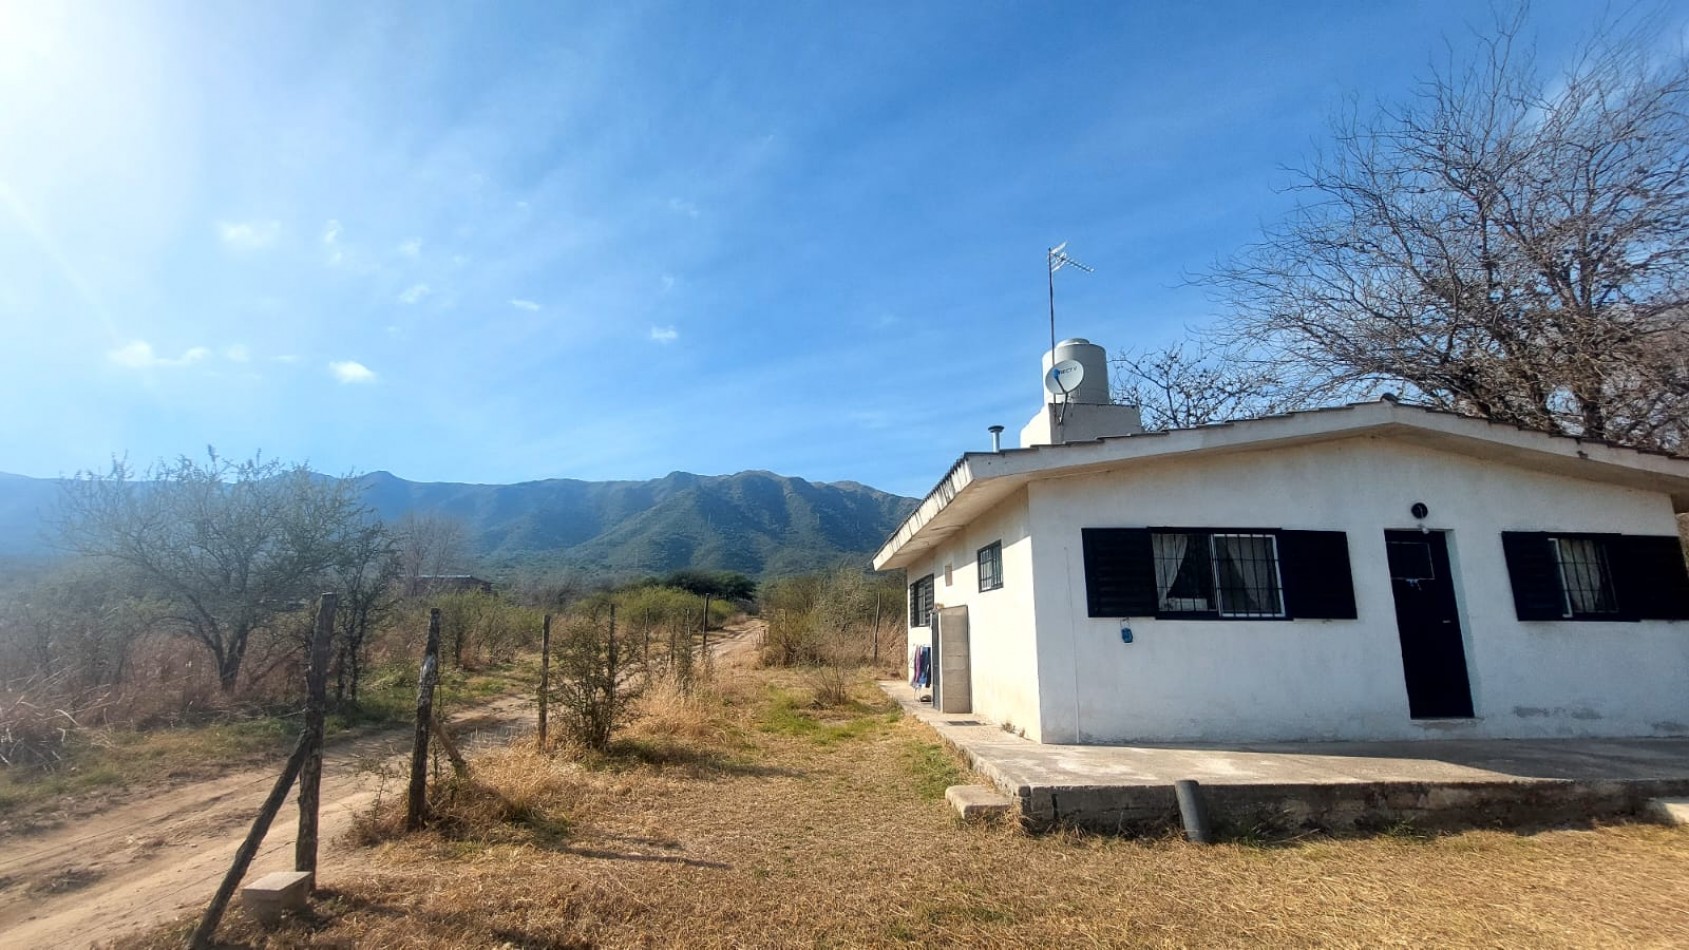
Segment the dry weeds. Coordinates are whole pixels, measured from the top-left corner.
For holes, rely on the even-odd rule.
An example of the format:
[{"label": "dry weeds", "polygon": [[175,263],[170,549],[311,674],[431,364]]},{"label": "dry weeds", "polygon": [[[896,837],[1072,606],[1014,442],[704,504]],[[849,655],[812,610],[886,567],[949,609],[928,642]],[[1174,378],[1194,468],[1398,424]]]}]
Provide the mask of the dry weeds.
[{"label": "dry weeds", "polygon": [[[1623,825],[1519,835],[1487,831],[1426,838],[1314,839],[1274,847],[1234,843],[1202,849],[1173,839],[1136,841],[1077,834],[1029,836],[1008,825],[970,827],[957,824],[941,800],[942,786],[960,767],[919,724],[887,715],[890,708],[859,684],[852,708],[817,709],[795,700],[802,678],[773,671],[725,671],[711,695],[645,697],[641,720],[609,758],[579,762],[520,749],[475,759],[476,780],[513,806],[476,804],[460,829],[375,844],[359,878],[324,881],[332,891],[311,916],[267,935],[236,919],[226,929],[234,945],[251,947],[916,946],[1672,947],[1689,945],[1689,834],[1648,825]],[[655,744],[688,751],[680,765],[647,753]],[[179,927],[134,945],[168,947],[184,930]],[[813,719],[815,729],[788,727],[793,715]],[[533,821],[556,822],[553,834],[535,833]]]}]

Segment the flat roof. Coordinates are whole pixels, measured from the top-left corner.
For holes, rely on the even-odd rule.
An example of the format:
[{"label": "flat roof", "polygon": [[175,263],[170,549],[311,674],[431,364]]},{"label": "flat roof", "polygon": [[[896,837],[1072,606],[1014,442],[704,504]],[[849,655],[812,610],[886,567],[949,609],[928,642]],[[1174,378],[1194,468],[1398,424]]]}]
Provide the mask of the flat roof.
[{"label": "flat roof", "polygon": [[1338,440],[1366,434],[1384,434],[1400,440],[1486,460],[1509,463],[1555,474],[1669,494],[1676,512],[1689,511],[1689,458],[1551,433],[1386,399],[1370,402],[1300,411],[1231,422],[1052,445],[964,454],[877,551],[872,562],[875,570],[902,568],[1022,486],[1040,478],[1108,470],[1141,461],[1253,451]]}]

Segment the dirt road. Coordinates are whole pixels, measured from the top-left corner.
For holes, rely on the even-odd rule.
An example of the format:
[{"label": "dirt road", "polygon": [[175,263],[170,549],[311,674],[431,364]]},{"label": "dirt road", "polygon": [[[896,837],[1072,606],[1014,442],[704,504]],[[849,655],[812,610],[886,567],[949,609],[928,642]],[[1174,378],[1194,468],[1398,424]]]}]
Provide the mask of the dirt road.
[{"label": "dirt road", "polygon": [[727,667],[754,667],[767,625],[765,621],[757,618],[743,618],[709,634],[709,651],[713,661]]},{"label": "dirt road", "polygon": [[[54,948],[58,950],[86,947],[202,909],[215,890],[262,801],[273,784],[279,767],[268,767],[170,789],[51,831],[0,840],[0,948]],[[376,766],[408,753],[410,732],[390,730],[328,745],[326,750],[322,794],[320,876],[326,880],[357,874],[355,857],[341,841],[353,818],[380,794],[403,794],[402,776],[389,766],[385,780]],[[486,741],[507,736],[531,724],[530,700],[508,698],[454,716],[452,732]],[[271,871],[291,869],[297,810],[291,800],[277,818],[249,872],[249,879]]]}]

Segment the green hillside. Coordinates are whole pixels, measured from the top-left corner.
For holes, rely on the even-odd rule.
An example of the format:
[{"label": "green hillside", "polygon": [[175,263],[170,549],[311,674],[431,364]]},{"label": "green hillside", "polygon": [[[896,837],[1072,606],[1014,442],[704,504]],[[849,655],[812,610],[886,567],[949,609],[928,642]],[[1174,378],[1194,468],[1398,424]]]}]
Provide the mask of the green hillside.
[{"label": "green hillside", "polygon": [[[412,482],[382,471],[356,478],[366,503],[392,524],[407,514],[444,516],[462,522],[480,566],[496,573],[561,567],[606,577],[663,572],[689,567],[737,571],[756,576],[776,576],[849,564],[861,566],[916,502],[852,482],[816,483],[759,470],[708,477],[679,472],[655,480],[598,482],[557,479],[506,485]],[[50,553],[45,530],[59,490],[55,480],[0,475],[0,556],[37,556]]]}]

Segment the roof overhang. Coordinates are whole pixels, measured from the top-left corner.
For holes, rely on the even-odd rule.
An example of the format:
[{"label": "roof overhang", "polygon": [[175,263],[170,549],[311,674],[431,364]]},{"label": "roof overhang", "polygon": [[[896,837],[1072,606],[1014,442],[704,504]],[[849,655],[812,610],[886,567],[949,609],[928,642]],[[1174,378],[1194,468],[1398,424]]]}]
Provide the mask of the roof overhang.
[{"label": "roof overhang", "polygon": [[1377,434],[1455,454],[1576,478],[1668,494],[1676,512],[1689,511],[1689,459],[1519,428],[1509,425],[1383,400],[1375,402],[1299,412],[1238,422],[996,452],[965,454],[880,548],[872,562],[876,571],[905,567],[1025,485],[1037,479],[1094,473],[1159,460],[1262,451]]}]

